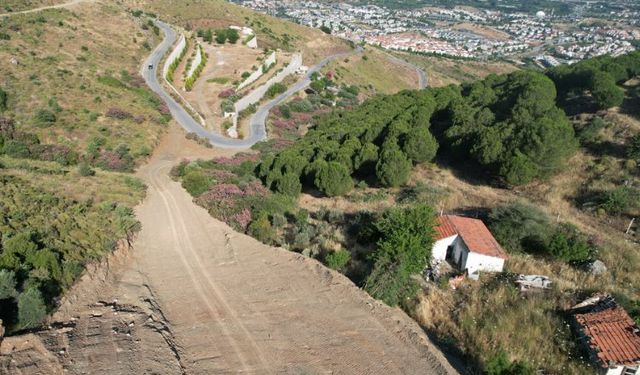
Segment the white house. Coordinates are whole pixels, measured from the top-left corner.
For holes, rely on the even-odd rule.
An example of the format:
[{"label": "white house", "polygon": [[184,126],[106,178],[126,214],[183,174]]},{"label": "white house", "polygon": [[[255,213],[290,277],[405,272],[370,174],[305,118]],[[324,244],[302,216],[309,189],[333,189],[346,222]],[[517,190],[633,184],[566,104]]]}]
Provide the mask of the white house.
[{"label": "white house", "polygon": [[437,218],[436,235],[435,242],[432,248],[432,258],[436,260],[445,260],[456,265],[460,269],[467,272],[470,276],[478,276],[480,271],[495,272],[502,272],[507,255],[481,220],[453,215],[444,215]]}]

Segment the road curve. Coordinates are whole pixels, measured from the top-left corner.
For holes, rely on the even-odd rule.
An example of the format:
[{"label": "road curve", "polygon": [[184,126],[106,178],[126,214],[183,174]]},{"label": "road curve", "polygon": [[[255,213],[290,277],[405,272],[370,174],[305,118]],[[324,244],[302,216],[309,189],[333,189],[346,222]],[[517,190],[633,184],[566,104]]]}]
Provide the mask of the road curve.
[{"label": "road curve", "polygon": [[418,83],[419,89],[425,89],[428,85],[428,78],[426,72],[421,68],[411,63],[396,56],[390,55],[392,54],[387,54],[388,58],[398,64],[406,67],[410,69],[414,69],[418,77]]},{"label": "road curve", "polygon": [[[249,121],[251,131],[249,135],[243,139],[233,139],[209,131],[191,117],[189,113],[170,95],[164,89],[158,79],[156,71],[162,58],[169,50],[176,40],[177,36],[175,31],[167,24],[157,19],[156,24],[163,32],[166,37],[156,48],[146,60],[141,72],[148,86],[161,97],[168,107],[176,121],[187,131],[197,134],[199,137],[207,139],[212,145],[223,148],[248,148],[256,143],[267,139],[266,128],[266,120],[270,110],[308,85],[311,81],[311,75],[319,70],[334,59],[349,55],[355,52],[335,54],[327,57],[313,67],[309,69],[305,77],[297,82],[286,91],[260,107]],[[149,65],[153,65],[153,69],[147,69]]]}]

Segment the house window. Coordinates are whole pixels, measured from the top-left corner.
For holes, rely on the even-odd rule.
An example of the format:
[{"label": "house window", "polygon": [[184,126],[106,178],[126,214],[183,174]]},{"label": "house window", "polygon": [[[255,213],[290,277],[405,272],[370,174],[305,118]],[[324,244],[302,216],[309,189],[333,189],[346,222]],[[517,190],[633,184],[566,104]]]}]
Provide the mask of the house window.
[{"label": "house window", "polygon": [[636,375],[638,368],[639,367],[626,367],[626,366],[623,368],[622,375]]}]

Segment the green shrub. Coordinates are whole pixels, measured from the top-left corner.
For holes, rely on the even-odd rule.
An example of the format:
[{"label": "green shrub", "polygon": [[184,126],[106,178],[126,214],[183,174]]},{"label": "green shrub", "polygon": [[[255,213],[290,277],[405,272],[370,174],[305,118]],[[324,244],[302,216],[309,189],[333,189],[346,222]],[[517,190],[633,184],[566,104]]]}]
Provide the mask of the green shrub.
[{"label": "green shrub", "polygon": [[0,88],[0,112],[3,112],[7,110],[8,108],[8,96],[7,92],[6,92]]},{"label": "green shrub", "polygon": [[637,189],[629,186],[621,186],[614,189],[603,192],[601,194],[599,207],[603,208],[608,214],[619,215],[624,213],[631,209],[637,208],[639,203],[637,199],[640,199],[640,194]]},{"label": "green shrub", "polygon": [[535,207],[518,201],[508,204],[495,207],[489,215],[489,226],[492,233],[498,242],[509,251],[514,252],[534,252],[538,250],[537,246],[546,243],[549,235],[550,221],[546,214]]},{"label": "green shrub", "polygon": [[19,295],[18,300],[18,320],[20,329],[34,328],[40,325],[46,316],[46,308],[43,301],[42,295],[38,289],[34,287],[31,287]]},{"label": "green shrub", "polygon": [[28,146],[24,143],[20,141],[14,140],[6,140],[3,147],[3,153],[4,153],[12,157],[19,158],[27,158],[30,156],[30,152]]},{"label": "green shrub", "polygon": [[529,366],[529,364],[523,361],[518,361],[510,362],[505,351],[501,350],[487,360],[484,366],[484,375],[534,375],[535,371]]},{"label": "green shrub", "polygon": [[213,179],[205,174],[202,170],[196,169],[192,169],[185,173],[182,180],[182,185],[192,196],[197,197],[207,191],[213,184]]},{"label": "green shrub", "polygon": [[274,83],[268,88],[266,92],[266,97],[271,98],[275,97],[275,96],[285,92],[287,88],[284,84],[280,83]]},{"label": "green shrub", "polygon": [[15,298],[18,294],[16,288],[17,284],[14,272],[10,270],[0,269],[0,300],[8,299],[11,298]]},{"label": "green shrub", "polygon": [[421,272],[429,260],[434,234],[434,212],[430,207],[421,204],[413,207],[401,208],[394,208],[387,211],[374,223],[380,238],[377,243],[377,248],[373,254],[374,267],[365,284],[365,288],[373,298],[381,299],[390,306],[406,303],[410,299],[414,297],[418,287],[412,276]]},{"label": "green shrub", "polygon": [[49,126],[55,123],[57,119],[55,114],[53,112],[46,109],[41,109],[36,112],[35,116],[35,120],[38,125],[45,126]]},{"label": "green shrub", "polygon": [[276,232],[274,228],[273,228],[266,212],[259,212],[256,217],[251,223],[248,228],[248,233],[253,237],[266,244],[272,244],[276,237]]},{"label": "green shrub", "polygon": [[627,158],[640,162],[640,134],[638,134],[629,140],[626,146],[626,154]]},{"label": "green shrub", "polygon": [[344,250],[337,250],[339,251],[332,252],[326,256],[325,261],[326,265],[330,268],[343,273],[351,258],[351,252]]},{"label": "green shrub", "polygon": [[563,224],[552,234],[546,247],[547,253],[557,259],[570,263],[582,263],[590,259],[595,252],[595,248],[590,245],[587,239],[583,234],[579,232],[577,228],[568,224]]},{"label": "green shrub", "polygon": [[602,129],[605,128],[606,124],[604,120],[600,117],[595,117],[578,132],[578,139],[582,145],[589,144],[597,141]]},{"label": "green shrub", "polygon": [[79,174],[84,177],[94,176],[96,171],[92,169],[88,163],[84,162],[83,162],[79,164],[78,169]]}]

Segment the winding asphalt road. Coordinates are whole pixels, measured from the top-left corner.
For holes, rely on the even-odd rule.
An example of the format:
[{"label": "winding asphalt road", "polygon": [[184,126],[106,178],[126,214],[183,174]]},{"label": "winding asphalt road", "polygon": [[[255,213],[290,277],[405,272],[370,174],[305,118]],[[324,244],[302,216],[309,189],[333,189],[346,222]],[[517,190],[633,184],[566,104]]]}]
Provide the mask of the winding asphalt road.
[{"label": "winding asphalt road", "polygon": [[[223,148],[248,148],[256,143],[267,139],[266,128],[266,120],[270,110],[310,84],[312,74],[318,71],[334,59],[361,52],[360,47],[355,51],[331,55],[321,61],[316,65],[309,69],[305,77],[294,84],[286,91],[260,107],[250,119],[250,135],[243,139],[231,139],[219,134],[212,133],[204,128],[201,124],[194,120],[186,110],[170,95],[164,89],[158,79],[156,71],[162,58],[169,50],[176,40],[177,34],[168,24],[156,20],[156,25],[163,31],[165,38],[156,48],[147,59],[143,67],[142,74],[147,84],[154,92],[158,94],[167,105],[173,116],[176,120],[186,131],[194,133],[203,138],[207,139],[212,145]],[[153,69],[147,69],[149,65],[153,65]]]}]

